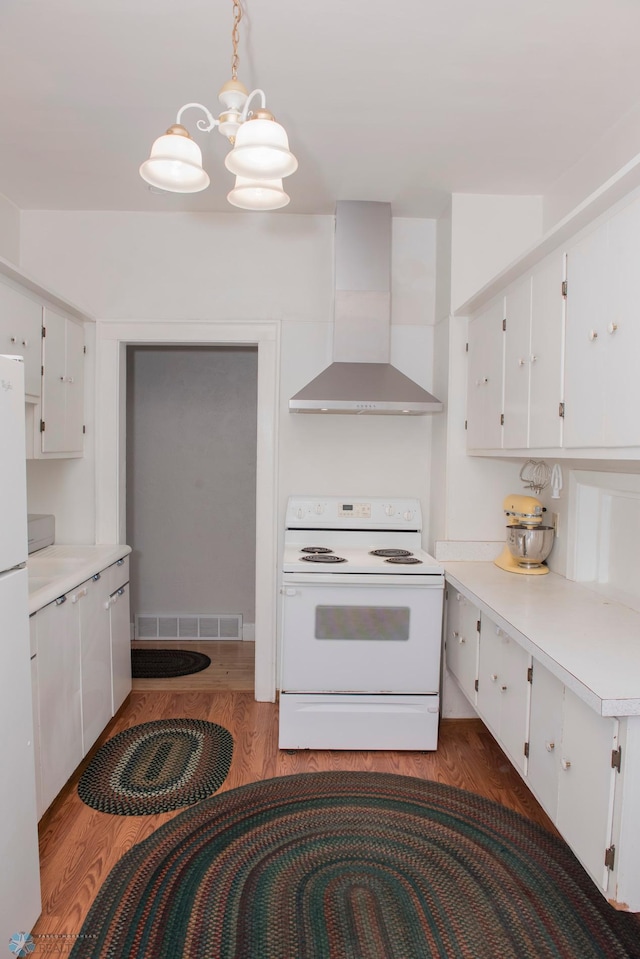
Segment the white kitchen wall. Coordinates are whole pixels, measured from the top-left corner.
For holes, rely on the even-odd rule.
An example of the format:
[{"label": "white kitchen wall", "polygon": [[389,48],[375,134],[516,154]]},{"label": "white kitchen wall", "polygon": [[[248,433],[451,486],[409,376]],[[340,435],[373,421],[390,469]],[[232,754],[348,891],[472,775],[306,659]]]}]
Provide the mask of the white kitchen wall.
[{"label": "white kitchen wall", "polygon": [[0,257],[18,265],[20,254],[20,210],[4,195],[0,194]]},{"label": "white kitchen wall", "polygon": [[[72,300],[85,305],[100,320],[279,320],[281,324],[281,357],[279,451],[280,526],[287,494],[294,492],[417,496],[428,516],[431,417],[394,417],[302,416],[288,414],[288,398],[332,361],[334,217],[326,216],[230,214],[192,215],[86,212],[26,212],[22,214],[21,267]],[[426,388],[432,390],[435,277],[435,222],[407,219],[393,219],[392,305],[391,361]]]},{"label": "white kitchen wall", "polygon": [[502,196],[467,194],[452,194],[451,312],[455,311],[505,267],[536,242],[542,236],[542,220],[543,198],[539,196]]},{"label": "white kitchen wall", "polygon": [[257,350],[253,348],[220,348],[130,347],[128,351],[127,448],[127,535],[135,547],[131,557],[131,615],[240,614],[244,626],[255,624]]}]

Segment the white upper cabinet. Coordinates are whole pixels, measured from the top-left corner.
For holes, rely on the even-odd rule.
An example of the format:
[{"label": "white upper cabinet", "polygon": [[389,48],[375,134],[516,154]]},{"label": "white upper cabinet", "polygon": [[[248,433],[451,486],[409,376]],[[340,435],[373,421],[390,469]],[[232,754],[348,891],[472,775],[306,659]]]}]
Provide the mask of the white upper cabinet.
[{"label": "white upper cabinet", "polygon": [[526,277],[507,291],[505,307],[506,320],[505,353],[505,381],[503,446],[508,449],[519,448],[527,448],[529,444],[529,403],[531,372],[531,277]]},{"label": "white upper cabinet", "polygon": [[569,248],[567,256],[568,294],[567,299],[565,392],[565,445],[569,448],[608,448],[640,446],[640,426],[636,415],[640,398],[640,379],[637,374],[637,359],[640,352],[640,323],[637,316],[640,293],[640,273],[637,262],[640,239],[640,198],[636,198]]},{"label": "white upper cabinet", "polygon": [[25,391],[27,398],[35,402],[41,395],[41,348],[42,304],[4,283],[0,283],[0,354],[19,355],[24,357],[25,375]]},{"label": "white upper cabinet", "polygon": [[472,449],[499,449],[502,445],[503,375],[504,359],[504,298],[500,297],[488,309],[471,320],[469,324],[468,339],[467,437],[467,448]]},{"label": "white upper cabinet", "polygon": [[83,326],[52,310],[46,308],[44,312],[44,325],[46,332],[43,342],[43,369],[41,436],[41,452],[66,455],[82,455],[83,450],[84,394],[84,333]]},{"label": "white upper cabinet", "polygon": [[565,303],[562,290],[565,277],[565,256],[563,251],[559,251],[544,259],[531,276],[531,334],[529,359],[530,373],[529,418],[529,448],[558,448],[563,444],[563,423],[560,406],[563,398],[564,320]]}]

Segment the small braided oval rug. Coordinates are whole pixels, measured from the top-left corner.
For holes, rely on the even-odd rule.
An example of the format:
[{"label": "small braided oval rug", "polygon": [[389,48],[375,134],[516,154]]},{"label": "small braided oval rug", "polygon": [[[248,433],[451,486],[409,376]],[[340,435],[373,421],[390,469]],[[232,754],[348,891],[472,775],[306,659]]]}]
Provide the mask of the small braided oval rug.
[{"label": "small braided oval rug", "polygon": [[166,649],[145,649],[135,648],[131,650],[132,670],[132,678],[170,678],[188,675],[199,672],[207,668],[211,663],[211,659],[206,655],[194,650]]},{"label": "small braided oval rug", "polygon": [[171,720],[157,720],[132,727],[117,734],[100,747],[78,781],[78,794],[84,803],[103,812],[119,815],[148,815],[165,812],[198,802],[214,793],[222,785],[229,771],[233,750],[233,739],[230,732],[222,726],[204,721],[180,718]]},{"label": "small braided oval rug", "polygon": [[614,911],[595,888],[566,845],[551,834],[517,814],[484,798],[438,783],[389,774],[340,772],[296,775],[263,781],[222,793],[182,813],[132,849],[116,865],[99,892],[70,956],[74,959],[414,959],[635,959],[640,956],[639,925],[634,916]]}]

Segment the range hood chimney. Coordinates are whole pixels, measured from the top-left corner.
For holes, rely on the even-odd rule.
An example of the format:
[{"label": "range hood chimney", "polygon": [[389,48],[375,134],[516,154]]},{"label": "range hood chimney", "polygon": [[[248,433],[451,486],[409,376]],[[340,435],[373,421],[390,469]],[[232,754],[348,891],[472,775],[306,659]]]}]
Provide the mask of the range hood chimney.
[{"label": "range hood chimney", "polygon": [[334,362],[289,400],[289,412],[304,413],[421,415],[441,411],[444,404],[390,364],[391,252],[391,206],[387,203],[352,201],[338,201],[336,209],[335,259]]}]

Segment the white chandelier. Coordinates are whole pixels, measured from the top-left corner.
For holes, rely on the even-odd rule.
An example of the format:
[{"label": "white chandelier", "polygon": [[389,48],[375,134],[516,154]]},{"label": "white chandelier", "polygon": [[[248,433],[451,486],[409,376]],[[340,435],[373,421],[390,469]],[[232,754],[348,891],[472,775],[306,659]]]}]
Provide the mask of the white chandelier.
[{"label": "white chandelier", "polygon": [[[233,148],[225,158],[225,167],[236,176],[235,185],[226,197],[232,205],[249,210],[273,210],[286,206],[290,199],[282,188],[282,178],[295,172],[299,163],[290,151],[286,132],[266,108],[266,96],[260,88],[248,93],[244,85],[237,79],[239,27],[242,11],[239,0],[232,0],[234,20],[232,35],[233,52],[231,64],[231,79],[222,86],[218,98],[223,108],[218,119],[201,103],[188,103],[179,109],[175,123],[153,143],[149,158],[140,165],[140,175],[149,185],[163,191],[179,193],[194,193],[204,190],[211,180],[203,168],[201,150],[181,121],[185,111],[195,107],[204,112],[206,119],[197,120],[196,127],[203,132],[210,132],[215,128],[231,142]],[[259,97],[261,103],[257,109],[250,110],[251,103]]]}]

